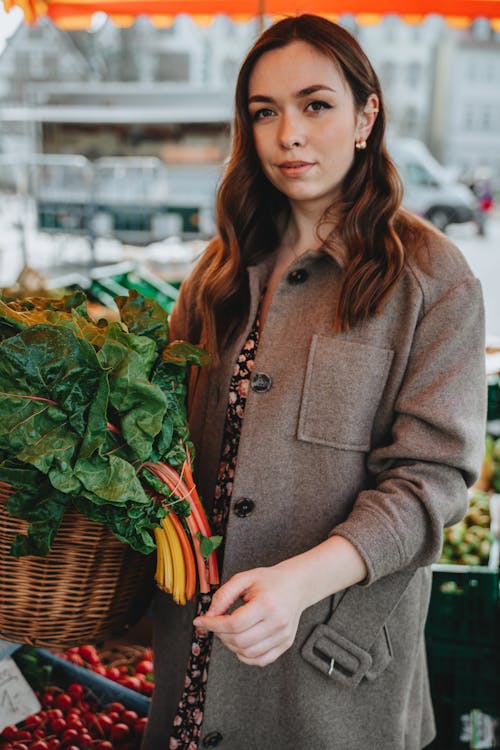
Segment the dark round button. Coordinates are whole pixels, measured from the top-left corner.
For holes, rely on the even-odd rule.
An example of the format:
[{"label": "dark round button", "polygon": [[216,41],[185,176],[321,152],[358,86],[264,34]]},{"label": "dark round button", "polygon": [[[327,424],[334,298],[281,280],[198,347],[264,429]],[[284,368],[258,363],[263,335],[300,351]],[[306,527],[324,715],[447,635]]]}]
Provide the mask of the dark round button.
[{"label": "dark round button", "polygon": [[212,731],[205,735],[202,742],[204,748],[210,748],[218,746],[221,741],[222,741],[223,737],[221,733],[217,731]]},{"label": "dark round button", "polygon": [[237,500],[234,505],[234,510],[235,514],[241,518],[244,518],[250,515],[253,511],[255,506],[255,502],[250,498],[242,497]]},{"label": "dark round button", "polygon": [[258,393],[262,393],[267,392],[271,389],[272,385],[272,378],[268,375],[264,373],[253,373],[250,384],[253,391]]},{"label": "dark round button", "polygon": [[291,271],[288,275],[288,282],[293,285],[304,283],[308,278],[309,274],[306,269],[298,269]]}]

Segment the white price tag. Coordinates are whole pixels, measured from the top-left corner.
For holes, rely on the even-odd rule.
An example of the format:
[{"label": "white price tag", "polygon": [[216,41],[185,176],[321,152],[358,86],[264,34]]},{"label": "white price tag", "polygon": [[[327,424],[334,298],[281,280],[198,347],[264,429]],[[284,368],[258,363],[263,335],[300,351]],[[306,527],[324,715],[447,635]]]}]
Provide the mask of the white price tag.
[{"label": "white price tag", "polygon": [[26,717],[39,711],[41,707],[39,701],[14,661],[9,656],[0,662],[0,732],[8,725],[13,725],[23,721]]},{"label": "white price tag", "polygon": [[469,714],[465,714],[461,716],[461,725],[462,729],[460,737],[460,742],[468,742],[471,749],[476,750],[486,750],[492,748],[498,747],[496,739],[498,724],[497,720],[477,709],[473,709]]}]

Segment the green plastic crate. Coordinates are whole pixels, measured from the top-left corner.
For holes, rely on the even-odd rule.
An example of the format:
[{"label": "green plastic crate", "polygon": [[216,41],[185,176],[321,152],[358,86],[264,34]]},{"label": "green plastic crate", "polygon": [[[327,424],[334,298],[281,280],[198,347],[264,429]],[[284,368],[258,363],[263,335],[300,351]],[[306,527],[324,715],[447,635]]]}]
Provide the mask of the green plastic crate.
[{"label": "green plastic crate", "polygon": [[488,378],[487,401],[487,417],[488,421],[500,419],[500,375],[492,375]]},{"label": "green plastic crate", "polygon": [[114,280],[127,289],[134,289],[144,296],[155,299],[160,305],[170,313],[178,296],[178,288],[169,282],[138,272],[133,271],[118,277]]},{"label": "green plastic crate", "polygon": [[452,642],[445,643],[427,639],[427,652],[431,690],[436,721],[437,736],[434,742],[429,746],[429,750],[454,750],[500,748],[500,652],[498,644],[495,648],[458,645]]},{"label": "green plastic crate", "polygon": [[101,277],[93,280],[89,291],[91,297],[97,299],[103,304],[109,306],[113,304],[113,298],[117,296],[127,296],[129,290],[134,289],[146,297],[154,299],[170,314],[178,295],[178,286],[165,281],[144,275],[134,271],[107,277]]},{"label": "green plastic crate", "polygon": [[485,567],[479,567],[455,565],[434,565],[431,597],[426,626],[426,636],[433,640],[452,641],[456,644],[490,646],[500,643],[500,631],[499,572]]}]

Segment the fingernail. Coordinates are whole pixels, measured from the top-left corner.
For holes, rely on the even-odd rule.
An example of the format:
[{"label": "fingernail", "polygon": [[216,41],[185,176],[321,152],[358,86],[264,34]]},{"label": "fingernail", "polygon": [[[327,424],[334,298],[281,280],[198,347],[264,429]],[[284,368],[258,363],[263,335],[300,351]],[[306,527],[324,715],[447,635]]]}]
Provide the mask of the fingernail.
[{"label": "fingernail", "polygon": [[193,625],[196,627],[198,627],[202,625],[202,623],[201,619],[197,617],[193,621]]}]

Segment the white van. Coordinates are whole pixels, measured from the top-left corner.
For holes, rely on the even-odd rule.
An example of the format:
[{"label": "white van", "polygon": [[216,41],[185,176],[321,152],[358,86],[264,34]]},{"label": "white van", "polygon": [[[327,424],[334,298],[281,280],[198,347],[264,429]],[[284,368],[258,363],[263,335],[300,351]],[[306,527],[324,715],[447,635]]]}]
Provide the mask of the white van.
[{"label": "white van", "polygon": [[389,151],[397,166],[404,183],[404,194],[403,203],[406,208],[426,218],[443,232],[449,224],[477,221],[476,199],[471,190],[465,185],[457,181],[452,174],[435,159],[423,142],[409,138],[395,138],[387,140]]}]

